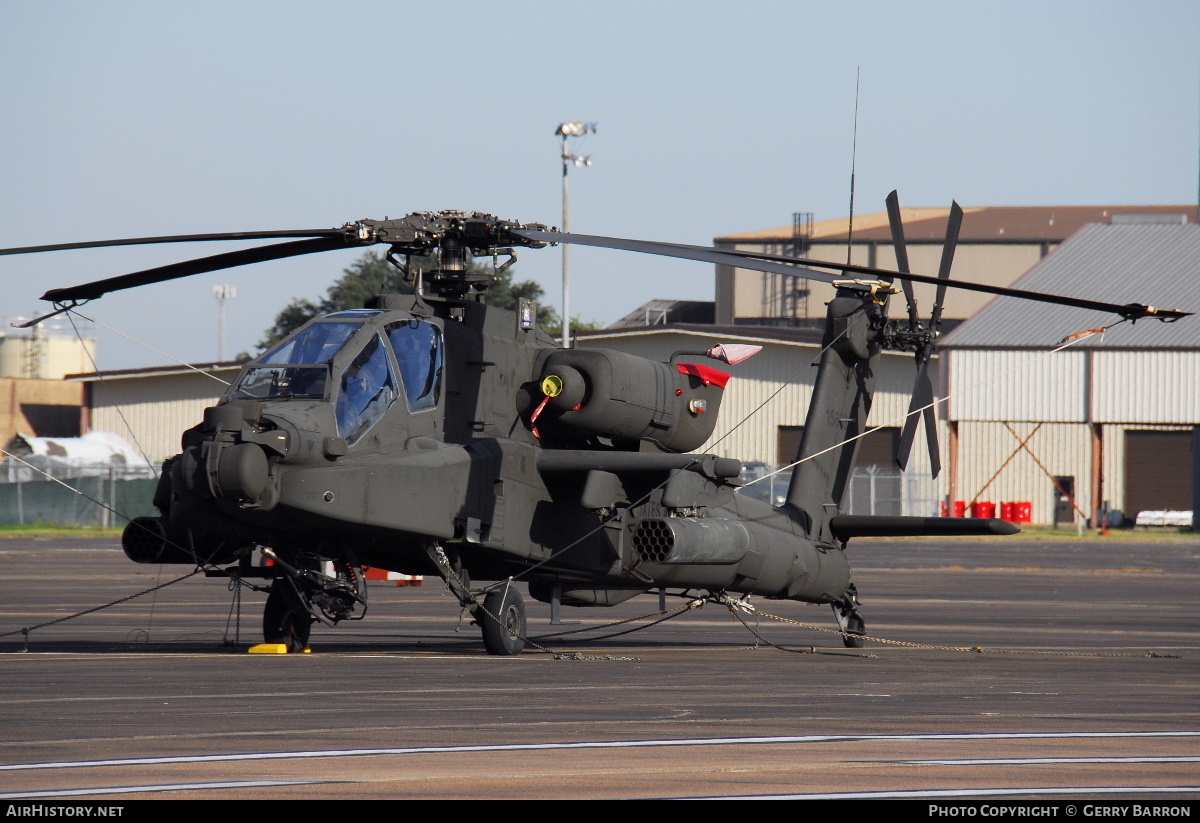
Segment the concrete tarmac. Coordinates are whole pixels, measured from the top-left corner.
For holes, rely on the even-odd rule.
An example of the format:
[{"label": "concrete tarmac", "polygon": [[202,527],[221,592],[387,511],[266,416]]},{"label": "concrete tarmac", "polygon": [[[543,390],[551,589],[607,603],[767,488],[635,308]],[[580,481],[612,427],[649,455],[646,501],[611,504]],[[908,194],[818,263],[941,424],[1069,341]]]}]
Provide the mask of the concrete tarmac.
[{"label": "concrete tarmac", "polygon": [[563,610],[577,625],[551,627],[548,606],[528,600],[531,635],[585,629],[508,659],[485,655],[477,627],[458,623],[458,606],[436,579],[417,589],[375,583],[366,620],[313,631],[311,655],[253,655],[265,595],[247,591],[236,603],[226,582],[198,576],[103,610],[20,634],[21,629],[59,619],[188,574],[190,568],[137,566],[126,560],[115,539],[0,540],[0,798],[123,800],[139,798],[594,798],[812,796],[980,797],[1185,803],[1200,797],[1200,540],[1142,543],[1024,541],[1017,539],[982,541],[857,541],[850,549],[870,640],[863,649],[843,649],[829,608],[755,599],[758,612],[740,616],[713,602],[643,630],[591,643],[583,639],[648,624],[604,625],[657,612],[658,598],[646,595],[611,609]]}]

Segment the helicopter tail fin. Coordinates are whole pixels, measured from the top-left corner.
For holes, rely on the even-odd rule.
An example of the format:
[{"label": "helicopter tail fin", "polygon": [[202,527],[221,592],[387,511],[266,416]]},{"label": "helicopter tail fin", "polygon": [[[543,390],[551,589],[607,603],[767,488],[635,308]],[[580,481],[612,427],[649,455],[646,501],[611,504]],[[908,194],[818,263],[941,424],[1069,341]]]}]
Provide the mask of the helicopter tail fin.
[{"label": "helicopter tail fin", "polygon": [[838,284],[837,296],[829,303],[821,361],[797,459],[801,461],[793,473],[785,505],[806,515],[809,536],[817,540],[834,540],[829,523],[839,510],[852,472],[861,434],[866,433],[866,422],[872,400],[879,346],[874,340],[875,331],[886,316],[886,297],[891,288],[880,294],[879,284],[845,281]]}]

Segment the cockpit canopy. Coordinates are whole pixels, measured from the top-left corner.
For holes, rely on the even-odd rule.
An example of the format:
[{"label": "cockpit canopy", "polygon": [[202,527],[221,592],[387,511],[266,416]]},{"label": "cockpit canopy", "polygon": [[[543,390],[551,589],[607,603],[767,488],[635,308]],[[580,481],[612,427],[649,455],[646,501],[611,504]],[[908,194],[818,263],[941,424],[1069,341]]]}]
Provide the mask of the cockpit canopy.
[{"label": "cockpit canopy", "polygon": [[441,397],[444,355],[442,330],[437,321],[405,316],[388,322],[368,322],[387,312],[365,309],[335,313],[307,325],[263,355],[245,371],[231,397],[264,400],[308,399],[334,402],[338,435],[352,444],[363,436],[397,400],[402,392],[410,414],[436,409]]}]

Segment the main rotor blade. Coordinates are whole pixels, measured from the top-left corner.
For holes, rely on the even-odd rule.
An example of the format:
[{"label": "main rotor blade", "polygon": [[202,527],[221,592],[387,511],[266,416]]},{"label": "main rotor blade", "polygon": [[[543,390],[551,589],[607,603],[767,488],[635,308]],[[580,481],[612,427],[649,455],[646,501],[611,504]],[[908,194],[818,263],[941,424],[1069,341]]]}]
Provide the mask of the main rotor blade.
[{"label": "main rotor blade", "polygon": [[752,269],[765,272],[791,275],[831,283],[840,278],[835,274],[786,264],[791,261],[818,264],[825,268],[839,268],[838,264],[832,264],[820,261],[803,261],[781,256],[771,256],[770,260],[760,260],[744,257],[745,253],[709,247],[578,234],[549,231],[513,230],[513,234],[535,241],[551,243],[565,243],[636,252]]},{"label": "main rotor blade", "polygon": [[937,287],[933,309],[930,321],[930,327],[935,333],[939,325],[942,312],[945,294],[963,218],[963,212],[957,201],[953,201],[947,223],[946,237],[944,242],[938,276],[939,283]]},{"label": "main rotor blade", "polygon": [[[893,190],[886,198],[886,205],[896,258],[899,271],[905,273],[911,273],[901,217],[897,191]],[[902,279],[901,282],[907,305],[910,327],[915,330],[920,325],[919,314],[912,285],[909,280]]]},{"label": "main rotor blade", "polygon": [[111,292],[249,264],[340,249],[349,246],[342,233],[334,237],[316,238],[252,248],[176,263],[66,288],[50,290],[41,298],[55,303],[92,300]]},{"label": "main rotor blade", "polygon": [[318,229],[316,230],[302,230],[259,232],[237,232],[165,236],[93,241],[0,249],[0,256],[56,251],[122,246],[217,241],[226,241],[318,237],[333,237],[345,233],[342,229]]},{"label": "main rotor blade", "polygon": [[813,279],[831,283],[842,278],[812,268],[832,269],[847,274],[864,274],[879,278],[906,280],[992,294],[1117,314],[1131,321],[1151,317],[1162,320],[1171,321],[1194,314],[1179,310],[1165,309],[1134,303],[1123,305],[962,281],[958,281],[858,265],[717,248],[548,231],[514,230],[514,234],[532,240],[549,243],[568,243],[623,250],[729,265],[749,269]]},{"label": "main rotor blade", "polygon": [[[1136,320],[1150,317],[1167,321],[1173,321],[1195,313],[1173,309],[1164,309],[1137,303],[1117,304],[1083,299],[973,282],[948,279],[941,282],[938,278],[910,273],[893,272],[871,267],[795,258],[744,251],[729,251],[728,255],[755,260],[792,260],[801,265],[834,268],[846,273],[858,273],[899,279],[972,291],[1117,314],[1129,320]],[[739,264],[744,268],[755,269],[753,265]]]}]

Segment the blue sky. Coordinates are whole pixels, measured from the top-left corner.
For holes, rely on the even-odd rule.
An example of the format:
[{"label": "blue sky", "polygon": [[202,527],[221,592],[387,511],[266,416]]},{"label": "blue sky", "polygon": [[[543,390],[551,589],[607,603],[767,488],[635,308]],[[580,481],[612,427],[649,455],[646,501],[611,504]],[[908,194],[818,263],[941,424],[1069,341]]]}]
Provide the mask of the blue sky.
[{"label": "blue sky", "polygon": [[[986,3],[622,2],[30,2],[0,2],[0,247],[143,235],[335,226],[356,219],[446,208],[487,211],[522,221],[560,223],[560,168],[554,128],[562,120],[596,121],[600,131],[575,145],[596,164],[571,173],[573,231],[697,244],[719,235],[788,224],[793,211],[812,211],[818,220],[847,214],[856,69],[861,66],[855,211],[877,211],[893,187],[907,205],[1196,203],[1200,173],[1200,4],[1193,2]],[[183,360],[213,359],[217,351],[215,283],[233,283],[239,296],[228,304],[228,351],[251,349],[282,305],[295,296],[316,297],[360,252],[350,251],[261,265],[108,296],[82,311]],[[591,249],[572,251],[572,308],[585,318],[607,323],[654,297],[712,299],[712,267]],[[37,297],[46,290],[219,250],[176,246],[0,258],[1,316],[41,311]],[[164,357],[100,330],[101,368],[159,365]],[[522,252],[516,276],[541,281],[552,304],[560,300],[557,250]]]}]

